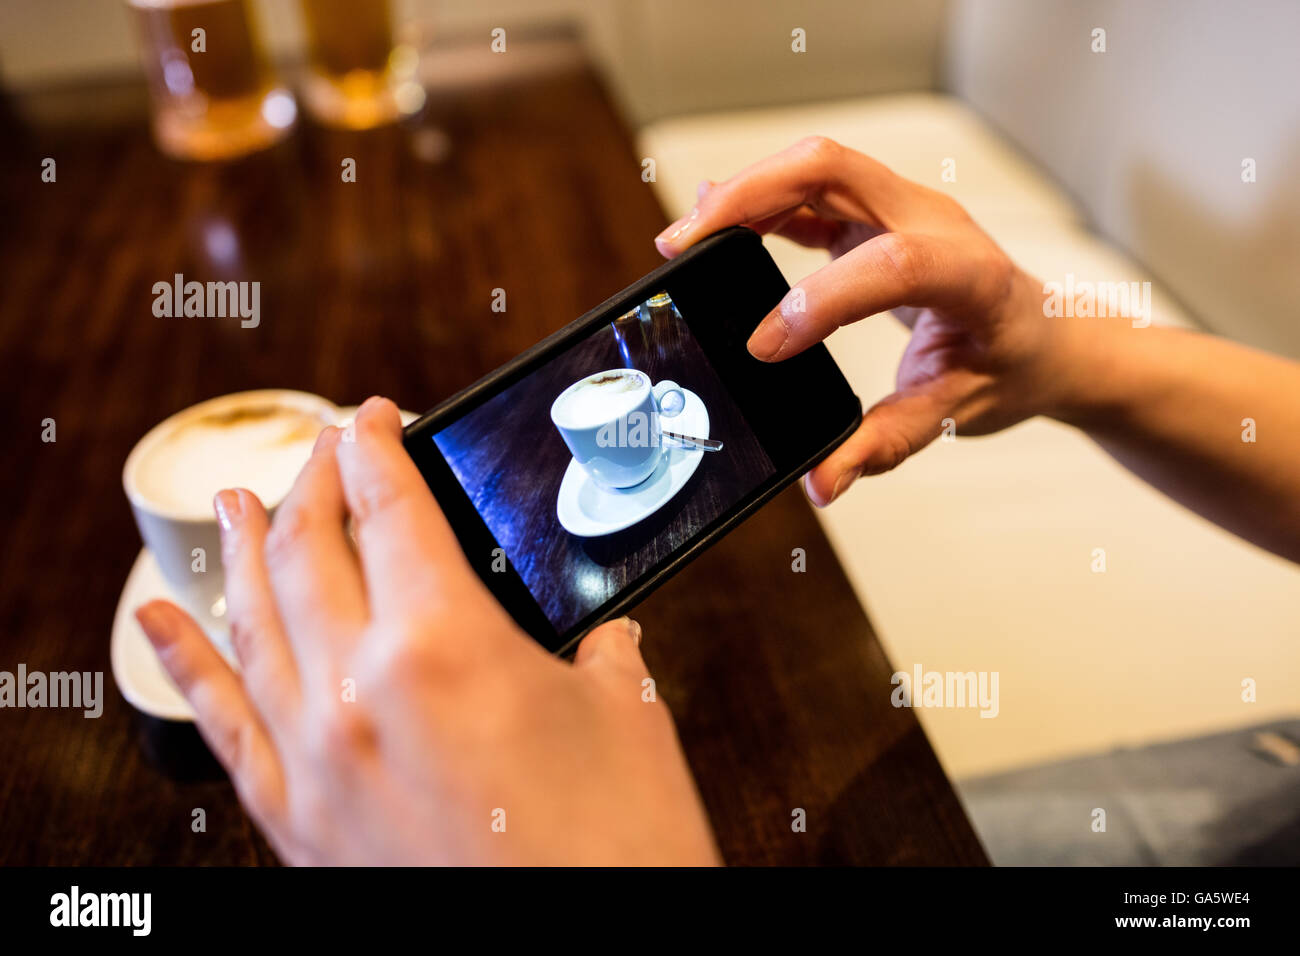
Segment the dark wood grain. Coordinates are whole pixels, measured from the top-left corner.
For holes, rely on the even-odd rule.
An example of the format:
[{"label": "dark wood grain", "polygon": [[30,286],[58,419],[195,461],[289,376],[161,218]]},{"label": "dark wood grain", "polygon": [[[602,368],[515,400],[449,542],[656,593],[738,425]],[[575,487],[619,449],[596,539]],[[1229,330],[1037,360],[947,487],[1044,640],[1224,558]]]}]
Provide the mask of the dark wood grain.
[{"label": "dark wood grain", "polygon": [[[665,224],[624,129],[589,70],[567,67],[433,91],[427,115],[413,126],[353,135],[303,128],[274,150],[225,166],[191,166],[163,159],[149,141],[137,85],[98,84],[67,92],[47,116],[79,116],[76,123],[18,119],[9,103],[0,124],[4,229],[0,237],[0,386],[5,464],[0,470],[5,546],[0,552],[0,669],[103,671],[107,703],[99,720],[64,710],[0,710],[0,861],[9,864],[273,863],[273,855],[241,811],[228,783],[194,760],[192,728],[141,724],[112,686],[107,653],[111,614],[140,543],[120,487],[121,466],[132,444],[161,417],[202,399],[241,389],[292,386],[350,404],[378,392],[420,411],[471,382],[658,264],[650,238]],[[912,712],[889,706],[891,668],[801,493],[792,488],[642,605],[646,656],[672,709],[724,854],[733,863],[982,863],[985,857]],[[177,273],[196,280],[243,279],[262,282],[261,325],[246,330],[235,320],[157,318],[151,287]],[[39,181],[43,157],[57,159],[57,183]],[[340,162],[356,159],[357,183],[341,183]],[[806,549],[807,573],[791,571],[793,548]],[[497,287],[509,293],[505,315],[490,311]],[[807,833],[790,829],[796,807],[807,811]],[[40,441],[46,418],[57,422],[57,442]],[[207,811],[206,833],[190,829],[196,808]]]}]

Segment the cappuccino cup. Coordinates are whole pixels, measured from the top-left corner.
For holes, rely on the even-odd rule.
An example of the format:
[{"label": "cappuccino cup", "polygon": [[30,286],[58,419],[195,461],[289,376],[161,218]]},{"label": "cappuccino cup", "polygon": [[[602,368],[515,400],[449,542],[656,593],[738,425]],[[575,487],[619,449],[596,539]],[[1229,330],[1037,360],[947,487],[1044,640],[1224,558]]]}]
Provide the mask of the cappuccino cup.
[{"label": "cappuccino cup", "polygon": [[652,385],[649,376],[640,370],[621,368],[596,373],[571,384],[554,401],[551,408],[551,419],[574,458],[597,484],[609,489],[626,489],[641,483],[654,472],[662,456],[660,417],[676,417],[685,407],[685,393],[676,383],[666,380]]},{"label": "cappuccino cup", "polygon": [[189,611],[219,649],[232,656],[225,617],[224,576],[220,551],[220,535],[211,500],[222,488],[243,487],[253,491],[270,510],[285,498],[310,455],[321,429],[338,421],[340,411],[325,398],[292,390],[259,390],[221,396],[179,411],[150,430],[132,449],[123,468],[123,485],[139,531],[179,603]]}]

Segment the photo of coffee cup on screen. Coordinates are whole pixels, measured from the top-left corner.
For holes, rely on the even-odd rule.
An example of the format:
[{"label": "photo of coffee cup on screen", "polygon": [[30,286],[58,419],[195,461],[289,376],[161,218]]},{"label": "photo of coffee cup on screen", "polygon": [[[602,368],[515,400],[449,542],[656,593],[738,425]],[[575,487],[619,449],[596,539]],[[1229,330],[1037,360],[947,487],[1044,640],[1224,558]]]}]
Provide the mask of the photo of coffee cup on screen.
[{"label": "photo of coffee cup on screen", "polygon": [[[666,461],[667,445],[672,444],[695,451],[705,447],[691,442],[691,438],[708,439],[707,433],[680,439],[669,438],[681,432],[663,432],[663,420],[682,417],[686,404],[685,391],[668,380],[652,385],[646,373],[633,369],[613,369],[590,375],[566,388],[552,404],[551,417],[569,450],[591,481],[612,496],[634,494]],[[707,430],[707,419],[697,414],[685,416],[684,424],[694,432]],[[718,450],[713,442],[709,449]]]},{"label": "photo of coffee cup on screen", "polygon": [[595,332],[435,435],[433,439],[508,558],[557,630],[574,624],[715,519],[775,472],[773,465],[668,294],[658,293]]}]

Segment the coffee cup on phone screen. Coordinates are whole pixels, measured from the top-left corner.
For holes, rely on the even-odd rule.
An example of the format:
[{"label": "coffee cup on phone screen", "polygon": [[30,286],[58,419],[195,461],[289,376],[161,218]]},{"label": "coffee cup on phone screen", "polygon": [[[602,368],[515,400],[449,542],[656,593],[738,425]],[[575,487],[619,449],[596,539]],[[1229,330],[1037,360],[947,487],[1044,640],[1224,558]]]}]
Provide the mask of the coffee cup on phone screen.
[{"label": "coffee cup on phone screen", "polygon": [[666,380],[652,385],[648,374],[637,369],[619,368],[590,375],[568,386],[554,401],[551,408],[551,419],[574,458],[597,484],[610,489],[626,489],[645,481],[657,468],[663,453],[660,419],[675,417],[685,408],[685,393],[676,383]]}]

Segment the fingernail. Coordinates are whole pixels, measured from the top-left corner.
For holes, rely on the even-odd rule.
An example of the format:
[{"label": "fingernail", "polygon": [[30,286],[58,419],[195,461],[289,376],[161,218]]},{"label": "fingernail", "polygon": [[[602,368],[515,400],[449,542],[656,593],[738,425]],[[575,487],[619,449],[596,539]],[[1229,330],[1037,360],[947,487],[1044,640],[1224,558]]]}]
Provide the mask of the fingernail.
[{"label": "fingernail", "polygon": [[715,186],[714,182],[708,179],[705,179],[700,181],[697,187],[697,201],[704,198],[704,196]]},{"label": "fingernail", "polygon": [[638,647],[641,643],[642,631],[641,625],[636,621],[630,618],[625,618],[630,636]]},{"label": "fingernail", "polygon": [[687,231],[692,227],[699,214],[698,207],[694,207],[688,215],[671,224],[655,238],[655,245],[660,246],[673,244]]},{"label": "fingernail", "polygon": [[146,635],[153,644],[167,643],[172,635],[171,621],[164,606],[156,602],[151,602],[136,609],[135,616]]},{"label": "fingernail", "polygon": [[770,360],[778,354],[787,341],[788,329],[779,308],[765,318],[751,336],[747,344],[748,351],[757,358],[764,360]]},{"label": "fingernail", "polygon": [[214,509],[219,523],[224,533],[232,530],[236,522],[242,518],[243,511],[242,500],[237,490],[231,489],[225,489],[218,492],[214,499]]},{"label": "fingernail", "polygon": [[838,498],[859,476],[861,472],[861,467],[851,467],[841,472],[835,483],[828,504]]}]

